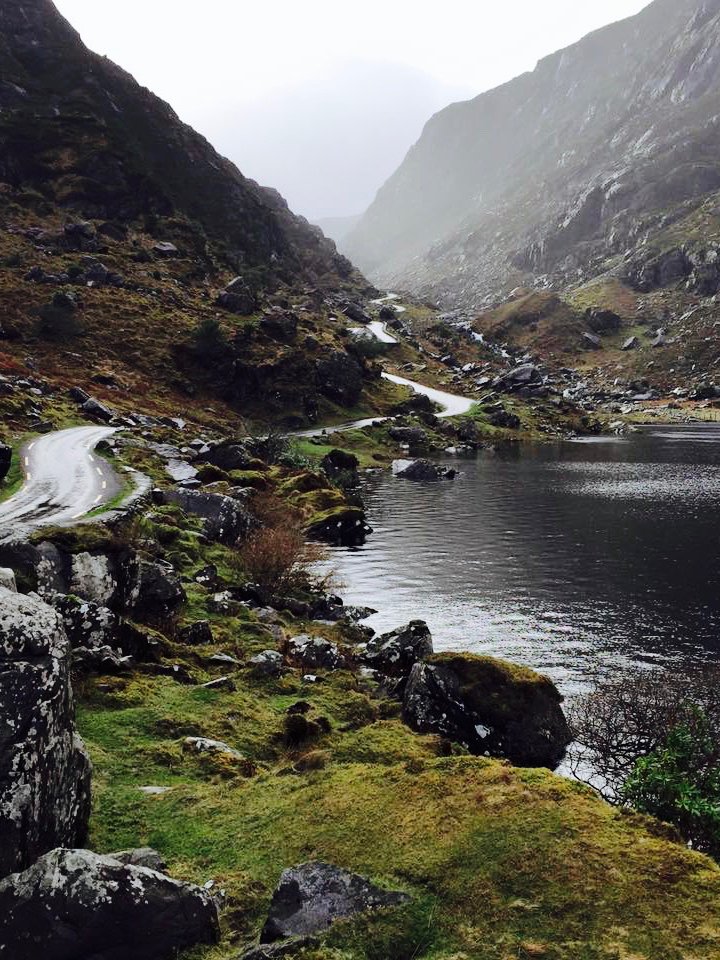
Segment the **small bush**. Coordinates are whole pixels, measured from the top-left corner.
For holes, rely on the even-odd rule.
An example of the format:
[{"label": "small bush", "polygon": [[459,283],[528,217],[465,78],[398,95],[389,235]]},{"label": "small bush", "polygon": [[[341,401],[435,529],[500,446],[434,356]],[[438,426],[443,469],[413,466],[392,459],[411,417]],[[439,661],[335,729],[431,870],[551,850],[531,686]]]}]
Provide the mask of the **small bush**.
[{"label": "small bush", "polygon": [[248,578],[269,594],[282,594],[311,587],[317,579],[311,568],[326,558],[326,551],[318,544],[306,542],[301,529],[290,521],[287,525],[262,528],[251,535],[240,550],[240,563]]},{"label": "small bush", "polygon": [[204,363],[209,363],[217,360],[224,356],[228,348],[228,343],[219,319],[213,316],[208,316],[201,320],[192,333],[194,351],[197,357]]},{"label": "small bush", "polygon": [[676,826],[684,838],[696,849],[707,853],[716,858],[720,855],[720,747],[704,714],[698,710],[689,722],[672,730],[668,735],[663,746],[647,756],[638,760],[633,771],[621,790],[621,800],[640,812],[650,814]]}]

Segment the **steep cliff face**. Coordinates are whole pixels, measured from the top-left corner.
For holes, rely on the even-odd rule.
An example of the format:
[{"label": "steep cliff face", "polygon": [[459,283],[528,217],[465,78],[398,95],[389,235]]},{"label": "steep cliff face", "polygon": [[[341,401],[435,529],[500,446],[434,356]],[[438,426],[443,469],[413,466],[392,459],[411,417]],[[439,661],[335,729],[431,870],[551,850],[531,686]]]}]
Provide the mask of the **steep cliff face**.
[{"label": "steep cliff face", "polygon": [[447,303],[477,306],[521,283],[586,278],[601,273],[667,225],[669,217],[683,216],[690,207],[720,188],[720,0],[657,0],[636,16],[603,29],[540,62],[534,71],[468,102],[453,105],[432,118],[419,141],[345,244],[346,251],[375,281],[399,285]]},{"label": "steep cliff face", "polygon": [[256,271],[262,279],[316,279],[325,275],[347,277],[352,269],[317,229],[291,214],[280,195],[243,177],[231,163],[219,156],[201,136],[181,122],[169,106],[136,83],[133,78],[111,62],[87,50],[76,33],[48,0],[5,0],[0,11],[0,178],[14,185],[34,186],[49,200],[79,209],[87,216],[130,219],[142,215],[169,215],[176,211],[199,223],[210,239],[219,243],[236,267]]}]

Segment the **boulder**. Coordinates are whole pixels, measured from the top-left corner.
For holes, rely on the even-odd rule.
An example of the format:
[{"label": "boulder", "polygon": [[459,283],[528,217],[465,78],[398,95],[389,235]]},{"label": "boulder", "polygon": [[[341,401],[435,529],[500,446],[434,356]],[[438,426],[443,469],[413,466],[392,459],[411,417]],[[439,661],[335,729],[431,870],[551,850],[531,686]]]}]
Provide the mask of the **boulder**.
[{"label": "boulder", "polygon": [[249,316],[257,310],[258,304],[257,299],[242,277],[236,277],[217,298],[216,305],[239,316]]},{"label": "boulder", "polygon": [[392,467],[393,475],[399,478],[417,482],[437,482],[447,479],[453,479],[458,475],[455,469],[435,464],[427,460],[422,459],[418,460],[398,460],[393,462]]},{"label": "boulder", "polygon": [[[107,555],[83,552],[72,556],[70,563],[71,567],[69,585],[67,592],[86,601],[103,606],[111,603],[116,599],[118,591],[118,583],[114,563]],[[63,561],[50,552],[48,556],[51,562],[58,568],[62,567]]]},{"label": "boulder", "polygon": [[284,667],[284,661],[282,656],[278,651],[270,650],[265,650],[250,659],[249,664],[253,671],[263,676],[274,677],[280,676]]},{"label": "boulder", "polygon": [[509,412],[504,409],[500,409],[491,413],[488,418],[488,422],[495,427],[505,429],[518,430],[521,426],[521,420],[516,414]]},{"label": "boulder", "polygon": [[299,321],[297,315],[289,311],[285,311],[278,309],[277,309],[263,315],[259,325],[261,331],[272,339],[285,343],[293,341],[297,335]]},{"label": "boulder", "polygon": [[242,442],[224,441],[223,442],[211,445],[199,452],[195,462],[212,464],[227,472],[235,470],[252,470],[256,462],[254,455],[248,450],[248,445]]},{"label": "boulder", "polygon": [[561,761],[572,738],[561,706],[562,698],[554,684],[547,678],[529,669],[491,658],[464,654],[439,654],[413,666],[406,688],[403,703],[403,719],[414,730],[424,733],[435,733],[462,744],[474,754],[505,758],[515,765],[555,768]]},{"label": "boulder", "polygon": [[179,579],[173,568],[170,564],[136,558],[128,574],[126,587],[125,608],[128,614],[142,621],[163,619],[170,615],[185,602],[186,596]]},{"label": "boulder", "polygon": [[358,303],[348,301],[343,304],[341,308],[344,314],[350,319],[356,322],[363,323],[371,323],[371,318]]},{"label": "boulder", "polygon": [[637,349],[640,345],[640,342],[637,336],[632,336],[625,341],[622,347],[622,351],[629,351]]},{"label": "boulder", "polygon": [[593,333],[600,335],[614,333],[621,329],[622,323],[621,317],[612,310],[605,310],[593,308],[588,308],[585,317],[588,326]]},{"label": "boulder", "polygon": [[178,257],[181,254],[176,245],[168,241],[160,241],[153,245],[152,249],[156,256],[162,259],[169,259]]},{"label": "boulder", "polygon": [[362,658],[367,666],[389,677],[407,679],[414,665],[433,654],[433,642],[429,628],[424,621],[416,620],[391,632],[373,638],[368,642]]},{"label": "boulder", "polygon": [[362,545],[366,540],[368,534],[372,532],[372,528],[367,524],[364,510],[360,507],[343,505],[331,509],[313,518],[306,528],[306,535],[310,539],[343,546],[355,546]]},{"label": "boulder", "polygon": [[582,336],[582,346],[586,349],[595,350],[601,348],[602,344],[601,338],[593,333],[585,332]]},{"label": "boulder", "polygon": [[284,871],[274,892],[268,916],[260,937],[260,943],[271,943],[291,937],[303,937],[325,931],[337,920],[379,909],[396,908],[411,900],[407,894],[383,890],[364,877],[324,862],[310,862]]},{"label": "boulder", "polygon": [[74,725],[74,708],[70,683],[70,646],[59,613],[36,597],[21,595],[0,587],[0,780],[0,876],[28,867],[37,857],[59,845],[78,845],[85,839],[90,811],[90,760]]},{"label": "boulder", "polygon": [[324,358],[317,361],[315,366],[319,392],[333,402],[346,407],[353,407],[360,398],[363,384],[363,370],[359,363],[347,353],[339,351],[334,351]]},{"label": "boulder", "polygon": [[213,644],[213,638],[212,629],[209,621],[205,620],[201,620],[194,623],[183,628],[179,631],[178,638],[180,642],[193,646]]},{"label": "boulder", "polygon": [[359,481],[358,471],[359,461],[355,455],[346,451],[338,449],[333,449],[323,458],[320,464],[321,468],[328,478],[334,480],[341,476],[349,476],[355,478]]},{"label": "boulder", "polygon": [[119,619],[110,609],[93,602],[82,600],[76,596],[58,596],[53,599],[53,605],[60,612],[68,638],[73,649],[83,647],[93,649],[117,644],[119,632]]},{"label": "boulder", "polygon": [[91,397],[82,404],[81,408],[84,413],[92,419],[107,423],[111,421],[114,417],[113,411],[95,398]]},{"label": "boulder", "polygon": [[8,590],[12,592],[17,592],[17,585],[14,571],[9,568],[0,568],[0,587]]},{"label": "boulder", "polygon": [[28,870],[10,876],[0,883],[0,914],[8,960],[111,960],[167,960],[196,945],[213,945],[220,939],[217,908],[210,894],[201,888],[172,879],[158,872],[79,849],[56,849],[42,857]]},{"label": "boulder", "polygon": [[12,457],[12,447],[4,443],[0,443],[0,480],[3,480],[7,475],[10,469]]},{"label": "boulder", "polygon": [[534,364],[526,363],[517,366],[500,377],[493,383],[493,387],[497,390],[504,391],[513,391],[533,383],[538,383],[543,379],[539,369]]},{"label": "boulder", "polygon": [[392,426],[388,432],[390,437],[397,442],[410,445],[419,445],[426,444],[428,439],[426,432],[421,427],[399,426]]},{"label": "boulder", "polygon": [[320,668],[330,670],[341,669],[347,666],[347,662],[335,644],[325,638],[306,635],[300,635],[288,640],[288,654],[289,658],[304,668]]},{"label": "boulder", "polygon": [[130,671],[134,662],[132,657],[124,656],[118,651],[108,646],[92,647],[77,647],[72,652],[72,663],[74,672],[80,674],[116,675]]},{"label": "boulder", "polygon": [[178,505],[185,513],[202,518],[204,522],[204,533],[211,540],[228,545],[233,545],[239,540],[245,539],[257,523],[243,501],[230,496],[186,490],[169,490],[159,492],[156,497],[161,503]]}]

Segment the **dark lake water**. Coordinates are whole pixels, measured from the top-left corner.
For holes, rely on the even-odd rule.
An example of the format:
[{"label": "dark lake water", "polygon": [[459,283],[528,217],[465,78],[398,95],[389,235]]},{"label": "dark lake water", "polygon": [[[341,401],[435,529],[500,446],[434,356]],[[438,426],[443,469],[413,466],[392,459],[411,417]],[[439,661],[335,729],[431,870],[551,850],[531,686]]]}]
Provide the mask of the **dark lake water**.
[{"label": "dark lake water", "polygon": [[428,620],[438,650],[455,649],[495,655],[531,666],[551,676],[567,696],[580,692],[595,674],[638,662],[681,669],[686,662],[720,658],[720,425],[646,428],[626,439],[544,445],[519,445],[459,463],[461,474],[454,482],[415,484],[382,473],[369,476],[363,488],[373,534],[362,549],[336,551],[333,560],[344,585],[346,602],[368,604],[381,612],[367,622],[380,632],[415,618]]}]

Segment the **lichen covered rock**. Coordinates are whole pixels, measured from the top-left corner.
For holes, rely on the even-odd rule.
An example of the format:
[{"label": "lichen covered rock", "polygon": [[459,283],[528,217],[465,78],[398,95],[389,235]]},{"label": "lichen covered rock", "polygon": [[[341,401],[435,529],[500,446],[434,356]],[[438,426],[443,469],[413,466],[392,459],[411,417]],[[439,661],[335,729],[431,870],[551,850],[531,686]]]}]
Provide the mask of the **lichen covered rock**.
[{"label": "lichen covered rock", "polygon": [[311,862],[284,871],[273,896],[269,914],[261,935],[261,943],[270,943],[291,937],[302,937],[323,931],[337,920],[373,910],[400,906],[411,899],[405,893],[384,891],[363,877],[327,863]]},{"label": "lichen covered rock", "polygon": [[215,944],[219,938],[217,909],[209,893],[202,889],[170,878],[158,872],[78,849],[56,849],[41,858],[28,871],[13,874],[0,883],[0,912],[3,944],[13,960],[125,960],[171,960],[178,952],[199,944]]},{"label": "lichen covered rock", "polygon": [[429,628],[424,621],[417,620],[386,634],[372,638],[367,644],[363,660],[367,666],[388,677],[407,678],[415,664],[433,653],[433,642]]},{"label": "lichen covered rock", "polygon": [[553,769],[559,764],[571,739],[569,729],[561,707],[562,697],[553,683],[547,678],[529,669],[491,658],[464,654],[438,654],[412,667],[403,702],[403,716],[406,723],[418,732],[439,734],[464,745],[474,754],[505,758],[519,766],[544,766]]},{"label": "lichen covered rock", "polygon": [[59,845],[75,846],[84,842],[90,810],[90,763],[83,744],[75,731],[73,703],[70,684],[70,647],[59,613],[39,599],[0,589],[0,875],[24,869],[42,854]]}]

